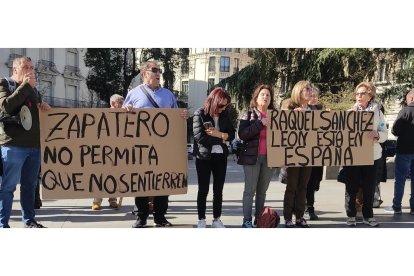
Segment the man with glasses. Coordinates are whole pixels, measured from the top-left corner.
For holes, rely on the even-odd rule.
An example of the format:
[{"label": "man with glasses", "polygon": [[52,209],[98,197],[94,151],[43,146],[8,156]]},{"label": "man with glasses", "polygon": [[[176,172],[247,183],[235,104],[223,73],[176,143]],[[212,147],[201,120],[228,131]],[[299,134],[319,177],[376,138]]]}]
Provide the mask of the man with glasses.
[{"label": "man with glasses", "polygon": [[[127,111],[131,111],[135,108],[178,108],[174,94],[169,90],[160,86],[160,80],[162,71],[159,67],[158,61],[147,61],[142,64],[140,68],[140,73],[143,83],[128,92],[123,106]],[[153,196],[153,211],[154,223],[156,227],[168,227],[172,225],[165,217],[168,207],[168,196]],[[149,197],[136,197],[135,200],[136,210],[137,208],[136,215],[137,217],[135,223],[131,226],[134,228],[144,228],[147,224],[147,219],[149,215]],[[188,113],[186,109],[181,115],[184,119],[188,119]]]},{"label": "man with glasses", "polygon": [[[40,165],[40,143],[39,110],[44,111],[50,109],[49,105],[41,101],[41,97],[35,88],[36,82],[33,64],[29,57],[18,57],[13,62],[13,74],[11,78],[3,79],[0,80],[0,110],[5,113],[15,116],[23,109],[26,117],[29,110],[31,117],[31,122],[18,120],[8,121],[4,121],[0,123],[0,133],[1,155],[3,166],[3,177],[0,186],[0,228],[9,228],[9,221],[12,209],[13,199],[17,184],[20,183],[20,200],[22,217],[25,227],[30,228],[45,228],[35,220],[35,212],[34,208],[35,198],[35,189],[37,184]],[[13,92],[11,87],[16,87]]]}]

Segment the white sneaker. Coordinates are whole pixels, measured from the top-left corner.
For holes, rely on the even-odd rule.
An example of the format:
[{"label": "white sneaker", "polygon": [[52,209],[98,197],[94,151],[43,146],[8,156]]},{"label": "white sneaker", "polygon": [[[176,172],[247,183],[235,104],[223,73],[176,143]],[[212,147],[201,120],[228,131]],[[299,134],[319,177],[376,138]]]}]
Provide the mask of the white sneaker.
[{"label": "white sneaker", "polygon": [[349,226],[351,226],[355,227],[356,225],[356,217],[348,217],[347,222],[346,220],[346,224]]},{"label": "white sneaker", "polygon": [[206,226],[206,222],[205,219],[202,219],[198,221],[197,228],[206,228],[207,224]]},{"label": "white sneaker", "polygon": [[364,217],[363,222],[363,223],[368,225],[372,227],[376,227],[380,225],[379,224],[374,218],[365,219]]},{"label": "white sneaker", "polygon": [[222,222],[219,218],[215,219],[214,219],[212,223],[212,226],[210,227],[215,228],[225,228],[224,224]]}]

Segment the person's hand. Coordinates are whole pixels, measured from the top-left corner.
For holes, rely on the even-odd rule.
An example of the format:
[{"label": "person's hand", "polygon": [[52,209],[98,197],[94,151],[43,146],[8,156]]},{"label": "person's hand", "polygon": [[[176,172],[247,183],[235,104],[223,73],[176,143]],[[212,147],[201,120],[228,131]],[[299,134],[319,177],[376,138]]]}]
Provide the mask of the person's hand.
[{"label": "person's hand", "polygon": [[51,108],[49,104],[45,102],[41,102],[43,103],[38,103],[37,106],[39,110],[44,111],[50,110]]},{"label": "person's hand", "polygon": [[180,116],[184,119],[187,120],[189,117],[189,113],[187,109],[185,109],[181,112]]},{"label": "person's hand", "polygon": [[33,89],[36,85],[36,80],[35,75],[31,73],[26,73],[28,74],[25,74],[23,78],[23,82],[26,82],[30,84]]},{"label": "person's hand", "polygon": [[212,136],[213,132],[215,129],[214,127],[211,127],[205,130],[206,134]]},{"label": "person's hand", "polygon": [[301,107],[298,107],[293,110],[295,111],[304,111],[305,109]]},{"label": "person's hand", "polygon": [[210,136],[216,137],[220,138],[221,136],[221,132],[216,129],[213,127],[212,127],[208,129],[207,128],[205,132]]},{"label": "person's hand", "polygon": [[133,106],[130,104],[128,104],[124,106],[124,109],[128,112],[132,112],[133,110]]},{"label": "person's hand", "polygon": [[374,140],[372,141],[377,141],[379,137],[379,133],[377,131],[373,130],[368,133],[368,138]]}]

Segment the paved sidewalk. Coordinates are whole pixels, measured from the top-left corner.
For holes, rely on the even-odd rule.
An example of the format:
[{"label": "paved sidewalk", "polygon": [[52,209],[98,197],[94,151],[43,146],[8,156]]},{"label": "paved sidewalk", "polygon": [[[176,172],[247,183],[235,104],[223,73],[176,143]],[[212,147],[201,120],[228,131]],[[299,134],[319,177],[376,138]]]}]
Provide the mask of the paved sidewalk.
[{"label": "paved sidewalk", "polygon": [[[134,220],[132,213],[134,198],[124,198],[122,207],[117,210],[109,209],[107,199],[103,200],[102,210],[96,211],[91,210],[92,199],[43,200],[43,207],[36,211],[37,220],[46,226],[52,228],[130,228]],[[321,184],[320,191],[316,193],[316,212],[320,219],[316,221],[309,221],[311,228],[347,228],[345,222],[346,216],[344,206],[344,184],[336,182],[336,180],[324,180]],[[227,176],[223,195],[224,199],[222,221],[229,228],[240,228],[242,221],[242,214],[243,174],[242,167],[238,165],[229,156]],[[194,228],[197,221],[196,199],[197,195],[197,180],[194,160],[189,160],[189,185],[187,194],[170,196],[170,201],[167,219],[174,224],[175,228]],[[393,193],[393,180],[381,184],[381,192],[384,203],[380,208],[374,209],[374,214],[381,228],[414,228],[414,215],[410,215],[408,202],[410,193],[408,180],[403,200],[403,214],[395,215],[385,212],[383,208],[391,205]],[[269,188],[266,201],[268,205],[274,208],[282,215],[283,198],[285,185],[280,183],[275,174]],[[19,189],[15,194],[12,216],[10,222],[11,227],[22,228],[19,199]],[[208,197],[207,218],[208,227],[210,227],[212,218],[212,186]],[[359,223],[356,228],[368,228],[370,227]],[[280,227],[284,227],[284,220],[282,216]],[[150,216],[148,223],[152,227],[152,220]]]}]

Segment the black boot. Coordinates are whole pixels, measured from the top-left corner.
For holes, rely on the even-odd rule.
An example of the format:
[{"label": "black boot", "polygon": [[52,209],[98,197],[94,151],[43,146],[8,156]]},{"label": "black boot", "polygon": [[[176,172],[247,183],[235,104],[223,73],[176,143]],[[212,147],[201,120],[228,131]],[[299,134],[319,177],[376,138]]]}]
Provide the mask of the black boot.
[{"label": "black boot", "polygon": [[319,219],[317,215],[315,214],[314,207],[310,206],[309,206],[305,212],[306,213],[309,215],[309,220],[317,220]]}]

